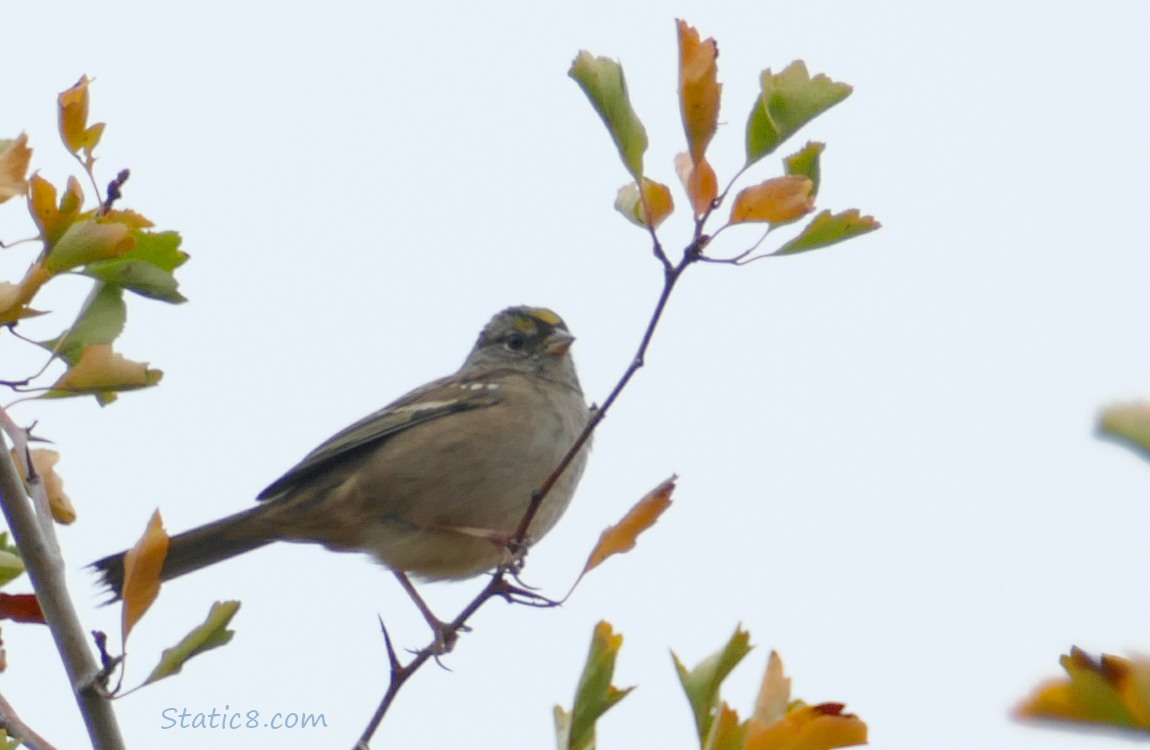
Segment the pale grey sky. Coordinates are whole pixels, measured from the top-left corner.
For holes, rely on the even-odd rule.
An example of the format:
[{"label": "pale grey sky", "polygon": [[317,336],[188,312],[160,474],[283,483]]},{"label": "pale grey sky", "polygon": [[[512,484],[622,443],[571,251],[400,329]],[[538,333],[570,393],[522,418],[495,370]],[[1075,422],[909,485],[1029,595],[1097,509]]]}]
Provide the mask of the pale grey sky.
[{"label": "pale grey sky", "polygon": [[[729,682],[726,699],[747,711],[769,650],[779,650],[801,698],[842,702],[868,722],[875,748],[1074,748],[1114,741],[1015,725],[1007,715],[1072,644],[1124,654],[1150,648],[1143,541],[1150,519],[1150,464],[1091,435],[1096,409],[1111,400],[1150,396],[1145,209],[1149,6],[1139,3],[669,3],[204,3],[182,6],[126,1],[101,5],[23,3],[7,8],[0,138],[28,130],[44,175],[57,182],[74,169],[55,138],[55,95],[85,73],[93,77],[93,119],[108,122],[99,162],[103,180],[130,166],[126,203],[183,235],[192,260],[180,273],[190,303],[178,309],[134,300],[120,350],[166,370],[164,385],[101,410],[86,402],[27,404],[14,413],[56,441],[80,521],[61,535],[86,625],[118,632],[119,611],[101,608],[86,563],[133,542],[157,505],[172,532],[233,512],[330,433],[420,383],[457,368],[483,321],[507,304],[548,305],[563,315],[579,339],[574,349],[589,399],[602,400],[637,344],[660,279],[644,235],[610,208],[626,175],[600,122],[565,71],[579,48],[623,60],[635,106],[649,130],[648,172],[673,184],[672,156],[684,147],[676,107],[675,16],[718,38],[725,99],[711,161],[726,175],[741,165],[742,129],[761,69],[803,58],[811,69],[855,85],[855,94],[795,137],[826,141],[820,208],[860,208],[883,221],[883,230],[836,248],[744,268],[702,267],[689,273],[643,370],[602,428],[581,490],[563,523],[532,554],[526,577],[549,594],[565,592],[600,530],[669,473],[682,476],[675,505],[633,553],[591,574],[564,608],[548,612],[489,605],[442,670],[429,669],[408,686],[378,736],[376,747],[551,747],[551,705],[570,702],[594,622],[606,618],[626,637],[615,682],[641,686],[601,723],[601,748],[693,748],[693,725],[667,650],[693,663],[715,650],[741,621],[758,647]],[[116,704],[131,747],[351,747],[385,686],[387,669],[375,615],[383,615],[401,645],[422,645],[426,630],[391,577],[363,558],[280,544],[172,584],[131,638],[130,684],[217,599],[242,598],[233,644],[190,663],[183,674]],[[86,743],[46,629],[5,623],[5,697],[62,749]],[[163,730],[162,710],[224,708],[325,713],[329,728],[312,732]],[[431,586],[431,603],[446,615],[481,583]],[[28,233],[20,209],[0,207],[0,238]],[[661,231],[672,249],[687,236],[682,214]],[[4,276],[21,273],[27,251],[5,251]],[[33,366],[7,346],[5,378]],[[773,157],[752,174],[773,175]]]}]

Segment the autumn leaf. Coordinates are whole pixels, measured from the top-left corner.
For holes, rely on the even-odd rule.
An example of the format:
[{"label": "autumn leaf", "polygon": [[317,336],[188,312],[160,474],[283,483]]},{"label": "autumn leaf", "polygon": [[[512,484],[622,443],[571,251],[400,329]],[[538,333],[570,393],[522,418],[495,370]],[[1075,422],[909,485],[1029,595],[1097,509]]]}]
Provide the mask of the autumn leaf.
[{"label": "autumn leaf", "polygon": [[814,209],[813,181],[804,175],[783,175],[741,190],[737,195],[731,209],[730,220],[731,224],[754,222],[764,222],[776,225],[785,224],[800,218]]},{"label": "autumn leaf", "polygon": [[0,592],[0,619],[9,619],[19,622],[45,624],[45,619],[37,598],[34,594],[22,594],[12,595]]},{"label": "autumn leaf", "polygon": [[752,718],[768,726],[784,716],[791,701],[791,680],[785,674],[781,659],[777,651],[772,650],[769,656],[767,664],[755,703]]},{"label": "autumn leaf", "polygon": [[559,750],[592,750],[595,746],[595,725],[599,718],[628,694],[633,688],[620,689],[611,684],[617,656],[623,641],[622,635],[614,633],[609,623],[601,620],[595,628],[588,656],[576,690],[576,696],[570,713],[557,705],[554,710]]},{"label": "autumn leaf", "polygon": [[598,542],[589,557],[583,571],[583,576],[612,555],[624,553],[634,548],[638,535],[652,526],[671,504],[671,497],[677,477],[672,476],[647,493],[624,517],[619,523],[604,530]]},{"label": "autumn leaf", "polygon": [[679,94],[681,115],[688,146],[688,152],[695,164],[701,163],[707,148],[717,129],[722,87],[717,81],[717,62],[718,50],[715,40],[711,38],[701,41],[697,30],[682,20],[677,20],[679,51]]},{"label": "autumn leaf", "polygon": [[79,181],[74,177],[69,178],[64,194],[57,204],[57,191],[55,186],[37,174],[30,179],[29,202],[29,210],[41,231],[41,237],[49,249],[79,217],[83,204],[84,196]]},{"label": "autumn leaf", "polygon": [[1077,647],[1073,647],[1068,655],[1062,655],[1060,662],[1068,677],[1064,679],[1053,679],[1039,686],[1016,711],[1021,718],[1038,718],[1107,725],[1121,728],[1150,731],[1150,659],[1143,657],[1131,660],[1104,654],[1096,660]]},{"label": "autumn leaf", "polygon": [[64,373],[51,388],[51,392],[64,392],[76,394],[96,394],[111,391],[130,390],[152,386],[158,383],[162,377],[162,371],[149,369],[146,364],[132,361],[113,351],[110,344],[91,344],[84,348],[77,363]]},{"label": "autumn leaf", "polygon": [[643,178],[642,183],[643,189],[641,194],[637,183],[629,183],[620,188],[614,208],[631,222],[641,227],[657,228],[673,210],[673,202],[671,194],[667,186],[649,179]]},{"label": "autumn leaf", "polygon": [[230,642],[234,635],[234,631],[228,630],[227,626],[240,607],[240,601],[222,601],[213,604],[204,622],[191,631],[176,645],[163,651],[160,660],[143,684],[146,685],[180,672],[187,661],[197,655]]},{"label": "autumn leaf", "polygon": [[169,538],[164,528],[158,509],[152,516],[142,537],[124,556],[124,577],[122,589],[122,642],[126,643],[131,630],[147,611],[158,595],[160,587],[160,577],[169,546]]},{"label": "autumn leaf", "polygon": [[710,735],[712,724],[721,715],[719,690],[723,681],[751,649],[748,632],[738,627],[724,647],[709,656],[689,671],[672,651],[672,656],[676,670],[693,711],[698,735],[702,743]]},{"label": "autumn leaf", "polygon": [[24,194],[28,185],[26,177],[33,151],[27,145],[27,135],[23,133],[14,140],[0,139],[0,204],[13,197]]},{"label": "autumn leaf", "polygon": [[695,218],[701,218],[713,205],[718,193],[717,177],[713,169],[705,157],[697,163],[693,161],[689,153],[679,153],[675,159],[676,171],[691,203],[692,208]]},{"label": "autumn leaf", "polygon": [[803,61],[797,60],[775,75],[769,68],[761,74],[760,93],[752,109],[746,128],[746,165],[750,165],[772,152],[805,124],[851,94],[852,86],[834,81],[822,74],[811,77]]},{"label": "autumn leaf", "polygon": [[[52,516],[58,523],[66,525],[73,523],[76,518],[75,509],[70,499],[63,489],[63,480],[54,468],[60,458],[60,454],[53,450],[37,448],[29,451],[35,473],[40,477],[47,495]],[[15,449],[12,449],[11,454],[22,480],[27,481],[24,462],[20,460]]]},{"label": "autumn leaf", "polygon": [[119,257],[129,252],[135,246],[135,240],[130,234],[130,228],[124,224],[95,219],[84,219],[70,225],[51,248],[44,260],[45,269],[54,274],[94,262]]},{"label": "autumn leaf", "polygon": [[58,95],[58,112],[59,128],[62,140],[67,149],[79,158],[83,151],[83,163],[86,169],[90,169],[95,160],[91,153],[98,143],[105,128],[104,122],[88,126],[87,122],[89,113],[89,97],[88,88],[91,82],[85,74],[75,85]]},{"label": "autumn leaf", "polygon": [[828,750],[867,744],[867,727],[856,715],[844,713],[844,705],[837,703],[826,703],[809,706],[797,702],[782,718],[768,726],[753,718],[748,721],[747,734],[743,750]]}]

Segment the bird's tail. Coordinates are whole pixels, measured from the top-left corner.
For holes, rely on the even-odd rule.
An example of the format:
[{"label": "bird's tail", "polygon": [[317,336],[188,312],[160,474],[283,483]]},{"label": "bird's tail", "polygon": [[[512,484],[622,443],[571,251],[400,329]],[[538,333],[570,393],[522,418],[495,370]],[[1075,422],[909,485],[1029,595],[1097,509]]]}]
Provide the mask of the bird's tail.
[{"label": "bird's tail", "polygon": [[[254,523],[267,506],[258,506],[250,509],[179,534],[171,538],[161,574],[161,580],[166,581],[265,545],[277,539],[264,524]],[[103,583],[109,587],[113,595],[111,603],[121,598],[124,581],[124,558],[126,551],[98,560],[90,566],[98,571]]]}]

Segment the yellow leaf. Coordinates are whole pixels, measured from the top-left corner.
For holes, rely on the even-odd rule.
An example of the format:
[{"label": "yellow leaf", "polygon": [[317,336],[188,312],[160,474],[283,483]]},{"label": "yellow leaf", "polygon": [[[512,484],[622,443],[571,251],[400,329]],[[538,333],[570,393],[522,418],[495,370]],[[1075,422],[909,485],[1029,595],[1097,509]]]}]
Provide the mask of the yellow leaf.
[{"label": "yellow leaf", "polygon": [[52,278],[52,274],[45,270],[39,262],[29,268],[20,284],[16,285],[5,282],[0,284],[0,326],[25,318],[42,314],[27,307],[28,302],[33,298],[43,284]]},{"label": "yellow leaf", "polygon": [[[49,502],[51,513],[55,521],[65,525],[73,523],[76,518],[76,512],[70,499],[63,489],[63,480],[54,468],[60,457],[58,452],[46,449],[32,449],[30,453],[33,466],[36,473],[42,480]],[[11,453],[22,479],[27,481],[27,477],[22,463],[19,459],[14,448]]]},{"label": "yellow leaf", "polygon": [[33,151],[27,147],[27,135],[23,133],[14,140],[8,140],[0,141],[0,204],[12,197],[24,194],[27,188],[26,176]]},{"label": "yellow leaf", "polygon": [[78,154],[81,150],[86,152],[85,165],[90,166],[94,160],[91,154],[92,150],[98,143],[105,126],[101,122],[88,127],[89,101],[88,88],[90,81],[85,74],[74,86],[58,95],[58,111],[59,127],[62,140],[71,153]]},{"label": "yellow leaf", "polygon": [[690,200],[695,217],[700,218],[711,208],[717,196],[717,177],[712,167],[704,158],[698,163],[694,162],[690,154],[686,153],[680,153],[675,160],[676,171]]},{"label": "yellow leaf", "polygon": [[700,42],[699,32],[682,20],[677,20],[679,51],[679,93],[681,114],[691,159],[696,165],[703,164],[705,151],[716,131],[722,86],[717,81],[717,46],[713,37]]},{"label": "yellow leaf", "polygon": [[52,246],[78,218],[84,199],[83,192],[79,182],[75,177],[70,177],[65,193],[57,206],[57,192],[54,185],[38,175],[33,175],[30,180],[29,203],[29,210],[40,229],[42,237],[47,245]]},{"label": "yellow leaf", "polygon": [[1104,436],[1124,442],[1131,447],[1140,450],[1145,456],[1150,456],[1150,402],[1144,401],[1115,404],[1107,407],[1102,411],[1099,420],[1099,429]]},{"label": "yellow leaf", "polygon": [[124,578],[122,590],[122,643],[126,641],[131,630],[142,617],[157,597],[160,586],[160,576],[169,546],[169,538],[163,526],[158,509],[152,516],[142,537],[124,556]]},{"label": "yellow leaf", "polygon": [[1103,724],[1131,729],[1150,730],[1150,660],[1144,657],[1132,660],[1104,654],[1097,661],[1080,649],[1073,647],[1070,653],[1061,657],[1061,664],[1068,674],[1068,679],[1049,681],[1040,686],[1016,711],[1021,717],[1055,719],[1078,722]]},{"label": "yellow leaf", "polygon": [[76,364],[67,370],[52,387],[53,390],[88,393],[95,392],[136,389],[155,385],[162,376],[162,371],[149,369],[145,363],[140,363],[129,360],[112,350],[111,344],[90,344],[84,348]]},{"label": "yellow leaf", "polygon": [[641,227],[657,228],[673,211],[673,199],[667,186],[643,177],[642,184],[643,188],[641,194],[637,183],[631,182],[619,189],[615,205],[615,209],[631,222]]},{"label": "yellow leaf", "polygon": [[675,487],[676,477],[672,476],[653,489],[632,508],[620,522],[604,531],[588,559],[583,572],[585,574],[600,564],[610,556],[626,552],[634,548],[638,535],[652,526],[671,503],[671,495]]},{"label": "yellow leaf", "polygon": [[856,715],[843,713],[843,704],[825,703],[812,706],[796,704],[783,718],[767,726],[753,717],[748,723],[748,728],[743,750],[829,750],[836,748],[867,744],[867,727]]},{"label": "yellow leaf", "polygon": [[814,206],[814,199],[812,195],[813,183],[808,177],[801,175],[785,175],[767,180],[757,185],[749,187],[739,192],[732,206],[730,219],[731,223],[758,222],[767,222],[773,224],[780,224],[792,221],[810,212]]}]

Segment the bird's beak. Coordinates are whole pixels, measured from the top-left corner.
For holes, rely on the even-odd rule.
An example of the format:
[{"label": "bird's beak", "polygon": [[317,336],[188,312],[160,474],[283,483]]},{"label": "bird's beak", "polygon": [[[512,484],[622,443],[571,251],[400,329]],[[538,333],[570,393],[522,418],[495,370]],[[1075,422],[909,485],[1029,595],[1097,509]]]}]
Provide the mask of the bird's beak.
[{"label": "bird's beak", "polygon": [[565,355],[576,338],[571,334],[565,330],[557,329],[550,334],[544,344],[543,348],[548,354],[559,357]]}]

